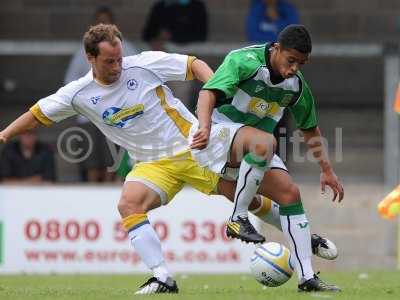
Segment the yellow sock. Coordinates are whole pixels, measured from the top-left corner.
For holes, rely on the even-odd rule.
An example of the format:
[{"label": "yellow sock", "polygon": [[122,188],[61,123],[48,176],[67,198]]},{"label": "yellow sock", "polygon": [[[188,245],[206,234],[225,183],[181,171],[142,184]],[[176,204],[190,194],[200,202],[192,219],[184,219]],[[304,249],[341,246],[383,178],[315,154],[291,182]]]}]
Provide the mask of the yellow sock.
[{"label": "yellow sock", "polygon": [[271,208],[272,200],[267,197],[260,195],[255,195],[258,197],[261,202],[260,206],[258,208],[251,211],[256,216],[261,218],[270,212]]},{"label": "yellow sock", "polygon": [[145,224],[149,224],[148,217],[147,219],[147,214],[143,213],[145,214],[133,214],[129,216],[122,219],[122,225],[127,232],[129,232]]}]

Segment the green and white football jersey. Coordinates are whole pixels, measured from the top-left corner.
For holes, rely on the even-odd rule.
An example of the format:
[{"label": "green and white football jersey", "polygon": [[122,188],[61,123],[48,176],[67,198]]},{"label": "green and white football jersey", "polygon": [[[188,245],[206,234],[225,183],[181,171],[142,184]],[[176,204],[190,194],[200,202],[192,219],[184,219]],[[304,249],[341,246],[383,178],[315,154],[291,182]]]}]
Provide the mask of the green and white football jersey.
[{"label": "green and white football jersey", "polygon": [[215,123],[228,122],[242,123],[272,133],[277,124],[282,117],[286,107],[290,110],[294,117],[297,127],[301,129],[308,129],[317,126],[317,120],[314,100],[311,92],[300,70],[296,75],[277,84],[272,84],[268,67],[269,51],[271,44],[247,47],[230,52],[211,79],[204,85],[203,89],[223,91],[225,99],[218,99],[216,107],[213,112],[212,119]]}]

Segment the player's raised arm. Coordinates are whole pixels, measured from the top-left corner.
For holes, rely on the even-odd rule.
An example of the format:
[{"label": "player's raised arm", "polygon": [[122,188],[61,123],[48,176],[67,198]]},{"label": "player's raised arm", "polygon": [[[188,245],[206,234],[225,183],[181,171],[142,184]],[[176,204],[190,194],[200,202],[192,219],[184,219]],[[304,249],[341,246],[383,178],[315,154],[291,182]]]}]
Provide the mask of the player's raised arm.
[{"label": "player's raised arm", "polygon": [[0,133],[0,143],[5,143],[13,137],[18,135],[22,133],[33,129],[39,126],[41,123],[39,122],[31,111],[27,111],[19,117],[8,126],[2,131]]}]

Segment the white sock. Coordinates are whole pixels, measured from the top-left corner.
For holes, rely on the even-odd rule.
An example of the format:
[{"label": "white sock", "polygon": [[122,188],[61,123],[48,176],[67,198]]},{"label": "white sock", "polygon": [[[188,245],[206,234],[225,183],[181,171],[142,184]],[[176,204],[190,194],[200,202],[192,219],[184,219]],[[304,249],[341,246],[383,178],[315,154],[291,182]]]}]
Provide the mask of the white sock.
[{"label": "white sock", "polygon": [[236,220],[238,216],[244,217],[248,217],[248,208],[253,198],[256,194],[265,172],[268,167],[268,163],[263,159],[251,153],[247,153],[241,163],[239,170],[239,176],[237,181],[237,185],[235,193],[234,210],[231,219]]},{"label": "white sock", "polygon": [[255,195],[255,196],[260,202],[260,206],[257,208],[250,211],[252,213],[256,216],[257,216],[259,220],[263,222],[271,225],[278,229],[280,231],[282,231],[281,221],[280,217],[279,208],[280,207],[277,203],[266,197],[261,195]]},{"label": "white sock", "polygon": [[165,263],[165,261],[158,266],[153,268],[152,269],[154,276],[154,277],[159,278],[157,279],[163,282],[166,282],[168,277],[172,277],[171,276],[169,272]]},{"label": "white sock", "polygon": [[[281,206],[280,211],[281,216],[280,216],[283,232],[289,243],[295,270],[298,276],[299,282],[313,278],[314,272],[312,268],[311,259],[312,255],[310,230],[307,218],[302,207],[301,202],[285,207]],[[297,212],[293,212],[293,210],[297,210]]]},{"label": "white sock", "polygon": [[151,225],[148,223],[129,231],[129,235],[132,245],[146,266],[153,271],[154,277],[158,278],[161,281],[165,282],[167,278],[171,276],[165,264],[160,240],[157,234]]}]

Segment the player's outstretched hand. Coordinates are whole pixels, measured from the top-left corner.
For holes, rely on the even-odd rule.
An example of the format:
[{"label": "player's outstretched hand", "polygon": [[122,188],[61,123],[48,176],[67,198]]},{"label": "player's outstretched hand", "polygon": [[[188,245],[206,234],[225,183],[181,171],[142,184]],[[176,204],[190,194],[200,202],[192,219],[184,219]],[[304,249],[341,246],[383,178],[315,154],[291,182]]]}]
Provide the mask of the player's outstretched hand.
[{"label": "player's outstretched hand", "polygon": [[205,128],[199,128],[197,132],[193,135],[193,139],[191,145],[189,146],[193,149],[199,149],[199,150],[203,149],[207,146],[209,138],[210,132],[210,130],[211,129],[203,127]]},{"label": "player's outstretched hand", "polygon": [[344,196],[344,191],[343,187],[335,173],[332,171],[326,171],[321,173],[320,178],[321,187],[322,193],[325,193],[326,187],[327,184],[332,190],[334,195],[331,201],[335,201],[338,196],[338,201],[340,202],[343,200]]}]

